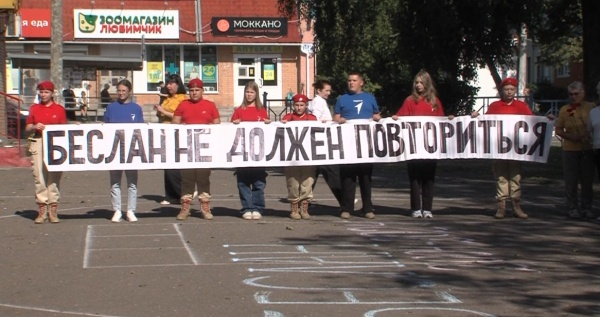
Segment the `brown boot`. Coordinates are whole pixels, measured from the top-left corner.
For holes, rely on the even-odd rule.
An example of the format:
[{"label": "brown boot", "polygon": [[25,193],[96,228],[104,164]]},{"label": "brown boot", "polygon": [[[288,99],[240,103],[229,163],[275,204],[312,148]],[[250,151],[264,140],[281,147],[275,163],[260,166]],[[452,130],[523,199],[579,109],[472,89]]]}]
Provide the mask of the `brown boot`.
[{"label": "brown boot", "polygon": [[520,204],[520,199],[516,198],[513,198],[512,202],[513,204],[513,215],[521,219],[527,219],[528,217],[528,215],[521,209]]},{"label": "brown boot", "polygon": [[298,202],[292,202],[291,205],[291,209],[290,218],[294,220],[300,220],[301,218],[301,216],[299,212],[299,207]]},{"label": "brown boot", "polygon": [[210,199],[208,198],[202,198],[200,199],[201,211],[202,217],[206,220],[212,220],[213,218],[213,216],[210,209]]},{"label": "brown boot", "polygon": [[308,200],[303,200],[301,203],[301,207],[300,214],[301,218],[305,220],[309,220],[310,218],[310,216],[308,212],[309,203]]},{"label": "brown boot", "polygon": [[185,198],[181,198],[181,209],[179,213],[176,218],[178,220],[185,220],[190,216],[190,212],[191,202],[192,201],[191,197],[183,197]]},{"label": "brown boot", "polygon": [[39,209],[37,218],[34,221],[35,224],[42,224],[47,220],[48,216],[47,205],[45,204],[38,204]]},{"label": "brown boot", "polygon": [[51,203],[49,207],[49,219],[51,223],[59,223],[60,221],[60,220],[57,215],[58,204],[56,203]]},{"label": "brown boot", "polygon": [[503,219],[505,216],[506,204],[505,200],[498,200],[498,208],[497,212],[494,217],[497,219]]}]

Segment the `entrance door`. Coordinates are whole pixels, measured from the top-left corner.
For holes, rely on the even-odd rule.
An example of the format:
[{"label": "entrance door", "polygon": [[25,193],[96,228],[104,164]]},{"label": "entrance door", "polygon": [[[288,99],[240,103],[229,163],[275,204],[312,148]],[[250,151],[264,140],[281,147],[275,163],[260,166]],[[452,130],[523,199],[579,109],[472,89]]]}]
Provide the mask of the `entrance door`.
[{"label": "entrance door", "polygon": [[244,86],[250,81],[255,81],[259,87],[259,98],[263,101],[263,93],[266,92],[268,93],[267,99],[283,99],[282,94],[281,64],[277,61],[280,55],[270,54],[268,55],[234,55],[235,65],[234,78],[235,84],[234,101],[236,107],[242,103],[244,96]]}]

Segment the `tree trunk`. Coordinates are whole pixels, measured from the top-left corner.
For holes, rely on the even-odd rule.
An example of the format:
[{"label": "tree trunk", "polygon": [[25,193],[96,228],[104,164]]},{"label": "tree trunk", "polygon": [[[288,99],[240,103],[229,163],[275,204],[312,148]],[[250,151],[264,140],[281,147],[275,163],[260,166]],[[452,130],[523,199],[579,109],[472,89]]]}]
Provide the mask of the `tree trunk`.
[{"label": "tree trunk", "polygon": [[495,63],[491,57],[485,57],[485,62],[496,85],[496,87],[499,87],[501,83],[502,79],[499,73],[498,72],[497,67]]}]

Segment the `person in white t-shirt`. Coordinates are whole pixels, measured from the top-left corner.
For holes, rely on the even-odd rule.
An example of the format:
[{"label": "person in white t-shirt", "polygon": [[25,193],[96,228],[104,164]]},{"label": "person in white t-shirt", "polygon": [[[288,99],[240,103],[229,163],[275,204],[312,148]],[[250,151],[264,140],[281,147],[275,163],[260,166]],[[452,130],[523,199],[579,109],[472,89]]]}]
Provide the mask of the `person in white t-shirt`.
[{"label": "person in white t-shirt", "polygon": [[81,91],[81,95],[80,96],[77,100],[77,105],[79,108],[81,112],[81,116],[83,121],[87,121],[88,120],[87,111],[89,104],[89,99],[88,99],[85,91]]},{"label": "person in white t-shirt", "polygon": [[332,116],[329,107],[327,103],[327,99],[331,93],[331,83],[326,80],[319,80],[313,84],[314,90],[315,88],[316,95],[309,105],[309,110],[318,120],[323,122],[332,120]]},{"label": "person in white t-shirt", "polygon": [[[332,121],[332,115],[326,100],[327,100],[331,93],[331,83],[326,80],[318,80],[313,85],[316,95],[309,105],[309,110],[319,121],[323,122]],[[313,191],[320,173],[323,176],[340,207],[342,203],[341,188],[341,182],[338,165],[321,165],[316,168],[316,173],[313,184]]]},{"label": "person in white t-shirt", "polygon": [[[599,179],[600,179],[600,105],[598,105],[590,111],[589,115],[589,119],[587,123],[587,130],[591,133],[594,155],[594,159]],[[596,87],[599,95],[600,95],[600,81]]]}]

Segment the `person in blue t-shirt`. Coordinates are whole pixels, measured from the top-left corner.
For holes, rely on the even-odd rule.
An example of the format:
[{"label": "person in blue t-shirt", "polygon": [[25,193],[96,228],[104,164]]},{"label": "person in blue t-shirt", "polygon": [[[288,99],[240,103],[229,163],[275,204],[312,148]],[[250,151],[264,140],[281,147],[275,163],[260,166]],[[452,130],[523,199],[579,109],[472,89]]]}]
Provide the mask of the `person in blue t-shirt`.
[{"label": "person in blue t-shirt", "polygon": [[[369,219],[375,218],[371,195],[371,183],[373,168],[373,163],[363,163],[359,164],[344,164],[340,166],[341,189],[342,200],[341,213],[340,217],[344,219],[349,219],[354,209],[356,184],[358,178],[362,202],[362,211],[361,215]],[[375,98],[372,94],[362,91],[364,80],[362,74],[355,72],[351,72],[348,77],[348,93],[339,97],[334,109],[334,116],[333,120],[342,125],[346,120],[361,119],[372,119],[378,122],[381,118],[379,108]]]},{"label": "person in blue t-shirt", "polygon": [[[117,100],[108,105],[104,117],[105,123],[144,123],[143,112],[141,106],[131,101],[132,83],[124,78],[117,85]],[[111,221],[116,223],[122,221],[121,200],[121,181],[123,170],[112,170],[110,173],[111,195],[111,201],[114,212]],[[125,174],[128,186],[128,196],[126,217],[128,221],[133,222],[138,220],[135,214],[137,202],[137,190],[138,170],[126,170]]]}]

